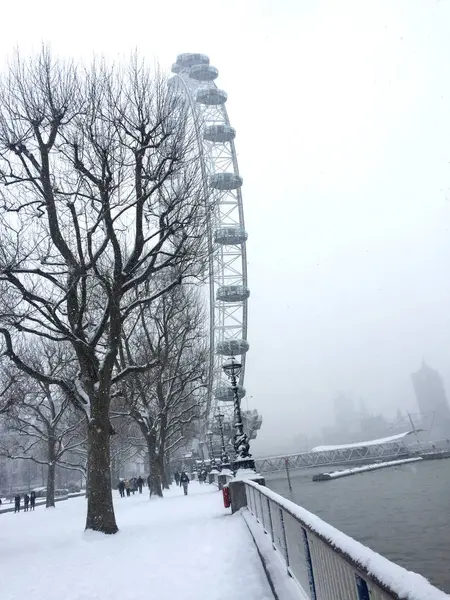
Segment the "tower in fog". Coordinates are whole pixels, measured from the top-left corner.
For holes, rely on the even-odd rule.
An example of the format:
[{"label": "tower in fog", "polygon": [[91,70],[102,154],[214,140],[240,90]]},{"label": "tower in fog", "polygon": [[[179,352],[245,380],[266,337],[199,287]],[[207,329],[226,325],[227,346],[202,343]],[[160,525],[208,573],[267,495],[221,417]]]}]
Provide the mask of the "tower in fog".
[{"label": "tower in fog", "polygon": [[450,409],[448,404],[442,379],[438,371],[431,368],[423,361],[419,370],[411,375],[413,385],[419,409],[422,414],[429,414],[434,413],[434,422],[432,432],[432,437],[448,437],[450,434]]}]

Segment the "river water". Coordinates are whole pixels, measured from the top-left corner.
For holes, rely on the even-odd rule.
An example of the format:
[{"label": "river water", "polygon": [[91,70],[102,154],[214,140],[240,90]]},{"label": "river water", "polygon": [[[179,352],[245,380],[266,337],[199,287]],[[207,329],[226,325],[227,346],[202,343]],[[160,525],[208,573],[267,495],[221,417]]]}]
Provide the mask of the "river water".
[{"label": "river water", "polygon": [[322,482],[312,482],[312,474],[325,470],[291,471],[293,494],[290,494],[285,473],[266,474],[266,486],[304,507],[347,534],[405,568],[419,573],[429,579],[432,584],[450,594],[450,459],[407,464]]}]

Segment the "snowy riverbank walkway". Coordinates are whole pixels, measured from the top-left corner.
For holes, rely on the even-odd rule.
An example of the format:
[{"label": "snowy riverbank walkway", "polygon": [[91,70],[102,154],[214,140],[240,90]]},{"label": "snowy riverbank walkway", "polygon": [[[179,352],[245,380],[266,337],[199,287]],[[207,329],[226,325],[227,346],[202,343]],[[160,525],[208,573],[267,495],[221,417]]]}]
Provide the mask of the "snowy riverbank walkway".
[{"label": "snowy riverbank walkway", "polygon": [[181,600],[274,600],[255,546],[243,518],[238,514],[232,516],[223,506],[222,497],[215,487],[192,482],[186,498],[180,488],[172,487],[162,499],[150,499],[145,493],[121,499],[115,492],[116,516],[120,532],[112,536],[83,531],[85,516],[85,498],[76,498],[60,503],[53,509],[37,508],[35,512],[0,515],[0,574],[2,600],[18,600],[28,598],[51,600]]}]

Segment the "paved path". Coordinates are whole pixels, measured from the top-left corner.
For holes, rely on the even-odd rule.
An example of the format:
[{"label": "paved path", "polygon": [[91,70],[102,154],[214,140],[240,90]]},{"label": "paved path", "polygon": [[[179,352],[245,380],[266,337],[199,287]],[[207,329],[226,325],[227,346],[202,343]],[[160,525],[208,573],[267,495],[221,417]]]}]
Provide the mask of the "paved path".
[{"label": "paved path", "polygon": [[34,513],[2,514],[0,530],[0,560],[2,600],[18,600],[29,597],[48,600],[197,600],[273,600],[260,560],[244,521],[240,515],[231,516],[223,507],[221,494],[214,487],[193,482],[186,498],[179,488],[173,488],[164,499],[148,499],[146,494],[114,499],[120,532],[114,536],[82,531],[85,517],[85,498],[77,498],[59,504],[53,509],[37,508]]}]

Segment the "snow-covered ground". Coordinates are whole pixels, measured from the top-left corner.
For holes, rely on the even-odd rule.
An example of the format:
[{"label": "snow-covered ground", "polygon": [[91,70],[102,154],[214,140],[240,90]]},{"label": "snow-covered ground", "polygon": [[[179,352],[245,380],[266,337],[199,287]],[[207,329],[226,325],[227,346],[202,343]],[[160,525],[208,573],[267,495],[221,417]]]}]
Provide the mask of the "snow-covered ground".
[{"label": "snow-covered ground", "polygon": [[2,600],[21,600],[28,598],[52,600],[147,600],[152,597],[161,600],[274,600],[255,547],[243,518],[238,514],[231,516],[228,510],[223,508],[222,497],[215,487],[192,482],[187,498],[178,487],[172,488],[165,498],[149,500],[146,493],[125,498],[115,497],[116,515],[120,532],[113,536],[83,531],[85,515],[85,498],[76,498],[60,503],[53,509],[37,508],[35,512],[15,514],[8,513],[0,516],[0,563]]}]

